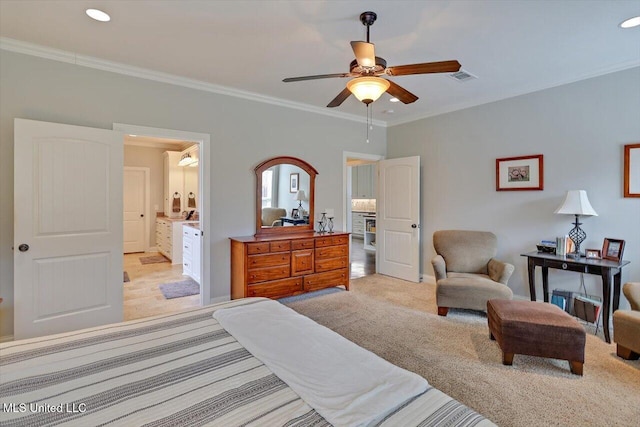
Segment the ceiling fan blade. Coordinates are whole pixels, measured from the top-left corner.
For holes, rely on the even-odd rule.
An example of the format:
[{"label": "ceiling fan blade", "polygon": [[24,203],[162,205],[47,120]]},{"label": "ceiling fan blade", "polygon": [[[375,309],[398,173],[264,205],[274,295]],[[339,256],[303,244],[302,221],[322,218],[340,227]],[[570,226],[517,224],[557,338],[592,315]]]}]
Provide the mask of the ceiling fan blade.
[{"label": "ceiling fan blade", "polygon": [[395,97],[405,104],[412,103],[419,99],[417,96],[398,85],[392,81],[388,80],[390,83],[390,87],[385,91]]},{"label": "ceiling fan blade", "polygon": [[385,71],[386,74],[394,76],[398,76],[416,74],[439,73],[451,73],[459,71],[461,64],[456,60],[452,60],[448,61],[434,62],[396,66],[388,67]]},{"label": "ceiling fan blade", "polygon": [[347,88],[345,88],[326,106],[331,108],[339,106],[351,95],[351,91]]},{"label": "ceiling fan blade", "polygon": [[320,79],[330,78],[343,77],[350,77],[353,75],[350,73],[336,73],[334,74],[313,75],[309,76],[295,77],[287,78],[283,79],[283,82],[292,82],[309,80]]},{"label": "ceiling fan blade", "polygon": [[364,67],[373,67],[376,65],[374,44],[366,42],[360,41],[351,41],[351,46],[354,52],[357,61],[359,66]]}]

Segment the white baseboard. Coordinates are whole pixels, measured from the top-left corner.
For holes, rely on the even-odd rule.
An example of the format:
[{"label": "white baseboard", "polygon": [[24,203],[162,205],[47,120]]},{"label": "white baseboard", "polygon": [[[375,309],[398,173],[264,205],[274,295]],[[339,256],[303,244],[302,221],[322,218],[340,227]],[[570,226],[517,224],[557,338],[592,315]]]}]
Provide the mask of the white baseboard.
[{"label": "white baseboard", "polygon": [[231,300],[230,295],[228,295],[226,296],[213,298],[211,299],[210,300],[209,304],[213,304],[223,302],[229,301]]},{"label": "white baseboard", "polygon": [[0,336],[0,343],[13,341],[14,340],[14,336],[12,335],[3,335],[5,336]]},{"label": "white baseboard", "polygon": [[436,281],[435,276],[427,275],[423,275],[422,274],[421,279],[423,283],[436,284]]}]

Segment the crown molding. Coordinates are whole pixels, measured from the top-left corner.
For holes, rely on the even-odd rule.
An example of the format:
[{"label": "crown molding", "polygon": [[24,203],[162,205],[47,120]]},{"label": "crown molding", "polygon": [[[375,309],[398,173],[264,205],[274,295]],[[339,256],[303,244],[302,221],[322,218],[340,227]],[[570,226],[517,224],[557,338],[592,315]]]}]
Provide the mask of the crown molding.
[{"label": "crown molding", "polygon": [[[171,74],[109,61],[98,58],[47,47],[4,37],[0,37],[0,49],[8,51],[39,57],[86,67],[159,82],[166,83],[198,90],[250,100],[293,109],[361,123],[367,123],[366,117],[341,112],[333,110],[264,95],[178,76]],[[381,127],[386,127],[388,122],[374,119],[371,124]]]},{"label": "crown molding", "polygon": [[405,117],[394,121],[390,120],[387,121],[387,127],[391,127],[432,117],[481,105],[512,98],[561,86],[620,71],[622,71],[640,66],[640,59],[621,63],[611,66],[601,68],[592,72],[586,73],[574,78],[557,81],[556,82],[544,85],[531,86],[527,88],[519,90],[476,99],[472,101],[453,105],[445,108],[436,108],[426,112]]}]

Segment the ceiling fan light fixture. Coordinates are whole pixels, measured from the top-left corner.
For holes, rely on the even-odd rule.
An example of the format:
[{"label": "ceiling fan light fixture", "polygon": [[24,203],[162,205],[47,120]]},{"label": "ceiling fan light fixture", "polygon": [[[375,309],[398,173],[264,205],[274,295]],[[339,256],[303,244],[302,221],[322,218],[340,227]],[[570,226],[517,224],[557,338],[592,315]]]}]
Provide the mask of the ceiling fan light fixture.
[{"label": "ceiling fan light fixture", "polygon": [[389,100],[390,102],[395,103],[401,101],[396,97],[391,97]]},{"label": "ceiling fan light fixture", "polygon": [[620,27],[625,29],[630,28],[637,27],[635,26],[640,26],[640,16],[636,16],[626,20],[620,24]]},{"label": "ceiling fan light fixture", "polygon": [[385,79],[378,77],[358,77],[349,81],[346,86],[353,95],[360,101],[366,104],[369,104],[377,100],[390,86],[390,82]]}]

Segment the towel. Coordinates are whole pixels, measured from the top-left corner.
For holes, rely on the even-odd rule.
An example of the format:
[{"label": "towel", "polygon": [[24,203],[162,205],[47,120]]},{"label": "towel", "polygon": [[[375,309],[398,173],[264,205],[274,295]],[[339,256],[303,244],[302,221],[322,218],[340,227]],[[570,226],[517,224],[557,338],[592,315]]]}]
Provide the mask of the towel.
[{"label": "towel", "polygon": [[179,193],[175,192],[173,197],[172,208],[172,212],[177,213],[181,212],[181,198]]},{"label": "towel", "polygon": [[195,194],[192,192],[191,191],[188,195],[188,208],[196,208],[196,201]]}]

